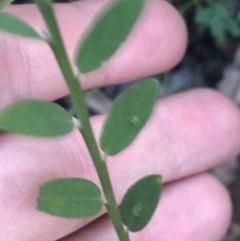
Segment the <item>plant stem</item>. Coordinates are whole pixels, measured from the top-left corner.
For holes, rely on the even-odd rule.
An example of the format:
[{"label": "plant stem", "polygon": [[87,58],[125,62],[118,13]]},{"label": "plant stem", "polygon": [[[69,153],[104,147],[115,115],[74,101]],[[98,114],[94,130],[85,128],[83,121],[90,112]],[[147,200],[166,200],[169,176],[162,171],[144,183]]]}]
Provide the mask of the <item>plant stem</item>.
[{"label": "plant stem", "polygon": [[51,3],[46,0],[35,0],[48,28],[50,34],[50,38],[48,42],[54,54],[67,85],[70,92],[71,97],[76,110],[76,113],[81,123],[81,132],[94,163],[98,176],[100,180],[105,197],[107,202],[106,207],[109,215],[112,221],[117,234],[120,241],[129,241],[129,236],[125,231],[114,195],[113,190],[107,168],[105,161],[102,158],[93,133],[88,116],[87,109],[84,100],[84,98],[78,78],[74,75],[69,59],[67,55],[61,35],[58,26],[53,10]]}]

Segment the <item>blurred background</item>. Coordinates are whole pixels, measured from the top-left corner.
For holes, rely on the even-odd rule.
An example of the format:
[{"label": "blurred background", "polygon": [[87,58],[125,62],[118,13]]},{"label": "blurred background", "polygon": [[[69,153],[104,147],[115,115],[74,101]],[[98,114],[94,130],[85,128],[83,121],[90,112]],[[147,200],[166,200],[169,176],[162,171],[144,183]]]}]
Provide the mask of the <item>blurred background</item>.
[{"label": "blurred background", "polygon": [[[169,0],[179,11],[185,19],[188,28],[189,36],[189,41],[186,54],[182,61],[175,68],[168,72],[155,76],[160,82],[159,98],[168,95],[194,88],[203,87],[214,88],[228,96],[240,107],[240,0]],[[239,158],[223,166],[218,167],[210,171],[217,176],[230,192],[233,204],[233,214],[232,223],[226,236],[222,241],[240,241],[240,171]],[[132,83],[127,84],[107,87],[88,91],[85,95],[86,102],[88,106],[90,115],[94,115],[108,111],[112,102],[120,92],[129,87]],[[69,98],[65,97],[57,101],[60,104],[74,115]],[[30,0],[15,0],[13,4],[23,4],[32,2]],[[60,0],[59,2],[69,2],[72,0]]]}]

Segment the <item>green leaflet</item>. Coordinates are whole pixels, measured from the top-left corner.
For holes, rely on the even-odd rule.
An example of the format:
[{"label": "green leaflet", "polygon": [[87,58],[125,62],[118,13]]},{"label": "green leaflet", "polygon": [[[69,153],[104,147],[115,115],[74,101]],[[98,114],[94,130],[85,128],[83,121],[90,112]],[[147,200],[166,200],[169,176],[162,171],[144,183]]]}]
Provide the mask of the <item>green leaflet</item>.
[{"label": "green leaflet", "polygon": [[93,26],[89,31],[84,39],[80,44],[76,52],[76,64],[80,72],[85,73],[90,72],[98,68],[114,54],[121,45],[126,39],[132,30],[135,24],[141,13],[146,0],[118,0],[99,17],[92,26]]},{"label": "green leaflet", "polygon": [[60,136],[65,135],[73,130],[73,125],[71,117],[63,108],[58,105],[54,103],[47,102],[42,100],[22,100],[12,104],[4,109],[0,113],[0,130],[11,132],[17,134],[32,136],[41,137],[56,137]]},{"label": "green leaflet", "polygon": [[11,15],[4,12],[0,11],[0,30],[23,37],[37,39],[42,39],[40,35],[31,27],[26,23],[19,19]]},{"label": "green leaflet", "polygon": [[88,180],[79,178],[63,178],[59,179],[53,180],[42,185],[38,199],[38,204],[37,209],[43,212],[47,213],[51,215],[60,217],[73,218],[88,217],[96,215],[100,211],[102,207],[102,203],[100,191],[98,187],[92,182]]},{"label": "green leaflet", "polygon": [[157,80],[153,79],[147,79],[140,82],[123,92],[115,101],[107,117],[102,130],[100,141],[100,145],[102,150],[108,155],[113,155],[117,154],[123,150],[131,144],[137,136],[146,123],[150,117],[157,97],[158,84]]},{"label": "green leaflet", "polygon": [[160,175],[151,175],[143,178],[130,187],[124,197],[120,206],[120,210],[122,218],[123,223],[126,225],[129,230],[133,232],[137,232],[143,229],[149,222],[156,208],[160,198],[162,187],[162,180]]}]

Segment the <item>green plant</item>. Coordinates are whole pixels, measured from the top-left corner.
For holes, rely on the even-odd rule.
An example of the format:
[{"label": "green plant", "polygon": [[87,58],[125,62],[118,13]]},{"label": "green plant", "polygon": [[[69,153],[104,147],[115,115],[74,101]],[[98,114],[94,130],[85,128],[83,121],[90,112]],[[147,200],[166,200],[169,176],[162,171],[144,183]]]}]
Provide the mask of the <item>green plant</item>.
[{"label": "green plant", "polygon": [[[220,0],[216,1],[212,0],[181,0],[179,5],[179,1],[168,0],[177,7],[184,17],[185,13],[195,5],[194,19],[196,26],[202,25],[206,27],[216,42],[221,42],[225,40],[226,36],[231,35],[229,36],[236,37],[240,37],[240,25],[239,10],[236,10],[235,13],[230,13],[229,6],[234,1],[228,0]],[[174,3],[177,2],[178,4]]]},{"label": "green plant", "polygon": [[195,20],[197,24],[201,24],[209,28],[210,32],[217,42],[223,42],[227,34],[229,34],[233,36],[234,37],[239,37],[240,35],[240,25],[238,20],[237,17],[235,18],[228,13],[227,7],[228,1],[217,2],[211,0],[207,0],[204,7],[200,8],[197,12],[195,16]]},{"label": "green plant", "polygon": [[[72,177],[53,180],[43,184],[40,189],[37,208],[41,211],[58,217],[75,218],[81,218],[96,215],[105,206],[114,226],[120,241],[129,241],[128,231],[136,232],[144,228],[151,218],[160,198],[162,186],[161,175],[150,175],[141,179],[131,186],[125,195],[119,209],[116,203],[106,163],[107,156],[118,154],[130,145],[147,122],[152,112],[157,95],[158,83],[155,79],[147,79],[135,85],[120,95],[116,100],[105,121],[100,140],[100,146],[105,155],[102,156],[92,131],[79,81],[70,64],[57,24],[51,3],[47,0],[35,0],[37,5],[45,21],[48,31],[43,37],[28,25],[20,20],[4,12],[0,12],[0,29],[13,34],[46,42],[52,50],[69,89],[70,93],[79,122],[75,126],[70,115],[58,105],[41,100],[22,100],[7,107],[0,113],[0,130],[23,135],[42,137],[56,137],[67,134],[75,128],[79,128],[91,156],[100,180],[102,191],[91,181],[84,179]],[[114,54],[129,35],[144,7],[146,0],[121,0],[116,2],[103,12],[88,31],[84,39],[79,44],[76,50],[75,64],[81,73],[86,73],[96,70]]]}]

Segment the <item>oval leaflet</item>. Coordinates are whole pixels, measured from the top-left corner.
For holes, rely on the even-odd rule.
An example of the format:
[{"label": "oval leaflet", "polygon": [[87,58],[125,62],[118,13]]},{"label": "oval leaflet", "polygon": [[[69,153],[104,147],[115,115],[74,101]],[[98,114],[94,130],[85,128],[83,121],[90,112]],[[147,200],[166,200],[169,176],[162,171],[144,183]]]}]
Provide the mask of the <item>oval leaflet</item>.
[{"label": "oval leaflet", "polygon": [[128,230],[133,232],[137,232],[143,229],[149,222],[155,210],[160,199],[162,188],[162,180],[160,175],[150,175],[141,179],[131,186],[127,191],[121,203],[120,207],[120,211],[124,225],[127,226]]}]

